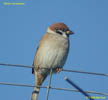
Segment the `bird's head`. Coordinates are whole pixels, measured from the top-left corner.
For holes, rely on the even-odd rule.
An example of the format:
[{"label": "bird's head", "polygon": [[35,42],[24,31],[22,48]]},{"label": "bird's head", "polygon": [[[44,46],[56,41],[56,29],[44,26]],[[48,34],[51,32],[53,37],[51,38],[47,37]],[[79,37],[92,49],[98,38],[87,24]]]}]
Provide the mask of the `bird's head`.
[{"label": "bird's head", "polygon": [[71,31],[66,24],[62,23],[56,23],[51,25],[50,25],[47,31],[49,33],[58,34],[66,38],[70,36],[68,35],[71,35],[75,33]]}]

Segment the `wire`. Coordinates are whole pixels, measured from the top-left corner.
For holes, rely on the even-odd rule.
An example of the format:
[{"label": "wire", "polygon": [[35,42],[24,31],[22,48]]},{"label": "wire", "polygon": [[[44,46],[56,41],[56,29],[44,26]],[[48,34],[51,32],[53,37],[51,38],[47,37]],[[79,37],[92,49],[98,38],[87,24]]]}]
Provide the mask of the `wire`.
[{"label": "wire", "polygon": [[[68,91],[75,92],[79,92],[79,90],[72,89],[66,88],[61,88],[51,87],[49,82],[49,86],[36,86],[36,87],[42,88],[47,88],[47,100],[48,100],[49,89],[60,90]],[[88,72],[84,71],[72,70],[62,69],[62,71],[67,72],[71,72],[85,74],[95,75],[104,76],[108,77],[108,74],[102,73]],[[33,68],[34,66],[23,65],[19,64],[12,64],[0,63],[1,66],[17,67],[22,68]],[[31,85],[23,84],[10,83],[6,82],[0,82],[0,85],[9,85],[14,86],[27,87],[35,87],[35,86]],[[108,93],[101,92],[91,91],[84,91],[87,93],[96,94],[101,95],[108,96]],[[51,77],[50,75],[50,80],[49,80],[51,83]],[[44,69],[43,67],[42,69]]]},{"label": "wire", "polygon": [[75,70],[71,70],[63,69],[63,71],[68,72],[72,72],[84,74],[88,74],[95,75],[104,76],[108,77],[108,74],[102,73],[91,72],[81,71]]},{"label": "wire", "polygon": [[[71,72],[85,74],[96,75],[100,76],[104,76],[108,77],[108,74],[102,73],[90,72],[84,71],[74,70],[62,69],[62,71],[67,72]],[[33,68],[34,66],[25,65],[17,64],[10,64],[0,63],[1,66],[4,66],[15,67],[28,68]],[[41,68],[44,69],[46,68]]]},{"label": "wire", "polygon": [[46,100],[48,100],[49,93],[51,85],[50,87],[51,83],[52,75],[52,68],[50,71],[50,75],[47,88],[47,93]]},{"label": "wire", "polygon": [[[12,83],[4,82],[0,82],[0,85],[7,85],[14,86],[27,87],[34,87],[36,86],[26,84],[22,84]],[[78,90],[66,88],[61,88],[51,87],[50,85],[50,89],[59,90],[67,91],[76,92],[80,92]],[[96,94],[101,95],[108,96],[108,93],[101,92],[91,91],[84,91],[87,93]],[[37,86],[35,87],[44,88],[49,88],[46,86]]]}]

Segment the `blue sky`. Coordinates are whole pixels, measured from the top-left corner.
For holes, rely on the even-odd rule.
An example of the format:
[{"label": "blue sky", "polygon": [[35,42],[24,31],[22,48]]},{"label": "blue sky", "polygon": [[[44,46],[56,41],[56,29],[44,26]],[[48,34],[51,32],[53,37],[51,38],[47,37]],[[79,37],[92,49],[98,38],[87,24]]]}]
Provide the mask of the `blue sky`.
[{"label": "blue sky", "polygon": [[[54,1],[48,0],[5,0],[7,1],[1,0],[0,3],[0,63],[22,64],[27,65],[32,65],[33,60],[38,43],[42,36],[46,31],[48,26],[54,23],[59,22],[63,22],[68,25],[71,30],[76,33],[70,37],[70,50],[68,58],[66,63],[64,67],[66,69],[70,69],[86,71],[95,72],[108,73],[108,33],[108,5],[107,7],[108,1],[106,0],[52,0]],[[108,81],[107,77],[99,76],[95,76],[73,73],[62,72],[59,74],[53,75],[52,86],[57,87],[66,88],[70,88],[75,89],[68,84],[68,83],[64,81],[64,76],[68,76],[72,80],[78,85],[85,90],[94,91],[102,91],[108,93],[107,85]],[[25,84],[29,84],[33,85],[34,81],[34,77],[31,73],[31,69],[22,68],[6,67],[0,66],[0,82],[19,83]],[[1,100],[30,100],[33,88],[28,87],[24,87],[6,86],[0,85],[0,96]],[[54,90],[50,90],[49,100],[86,100],[82,94],[78,93],[62,91]],[[13,5],[7,6],[3,5],[3,2],[23,2],[26,4],[23,6],[11,6]],[[45,100],[46,96],[46,89],[41,89],[39,97],[39,100]],[[43,85],[48,85],[48,79],[46,79]],[[102,96],[100,95],[94,95],[97,96]]]}]

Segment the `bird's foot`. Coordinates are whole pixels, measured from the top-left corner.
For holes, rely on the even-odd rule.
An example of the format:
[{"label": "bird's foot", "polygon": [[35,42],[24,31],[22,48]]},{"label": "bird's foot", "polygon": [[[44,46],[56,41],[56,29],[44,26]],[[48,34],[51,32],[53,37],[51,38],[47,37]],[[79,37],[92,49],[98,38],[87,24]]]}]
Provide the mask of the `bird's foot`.
[{"label": "bird's foot", "polygon": [[58,67],[57,69],[56,67],[56,72],[58,73],[62,71],[62,68]]}]

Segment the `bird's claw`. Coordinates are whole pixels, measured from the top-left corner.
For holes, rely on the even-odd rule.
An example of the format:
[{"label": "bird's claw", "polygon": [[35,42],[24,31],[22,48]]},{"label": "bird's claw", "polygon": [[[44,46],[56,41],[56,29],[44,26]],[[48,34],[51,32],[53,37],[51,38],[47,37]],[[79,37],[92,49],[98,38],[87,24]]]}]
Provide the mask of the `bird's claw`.
[{"label": "bird's claw", "polygon": [[58,73],[62,71],[62,68],[56,68],[56,72]]}]

